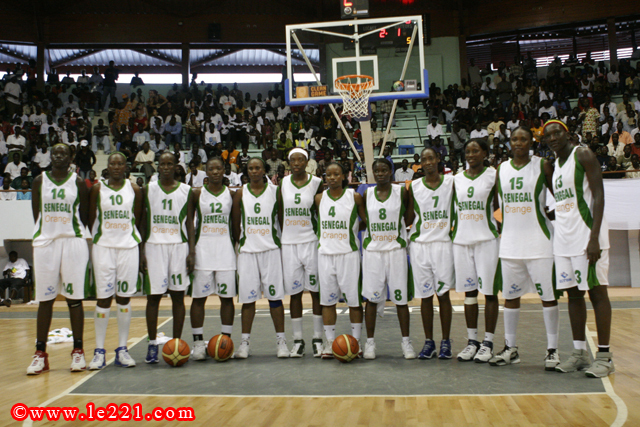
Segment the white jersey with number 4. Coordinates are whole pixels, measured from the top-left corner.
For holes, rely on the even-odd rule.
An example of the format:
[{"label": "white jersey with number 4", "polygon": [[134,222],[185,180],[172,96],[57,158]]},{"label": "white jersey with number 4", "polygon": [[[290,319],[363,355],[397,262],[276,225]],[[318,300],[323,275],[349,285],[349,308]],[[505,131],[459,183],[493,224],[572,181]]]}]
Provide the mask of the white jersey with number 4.
[{"label": "white jersey with number 4", "polygon": [[345,254],[359,250],[359,242],[357,236],[359,225],[359,218],[355,201],[355,190],[347,188],[343,190],[343,194],[334,200],[329,194],[329,190],[324,190],[319,207],[319,225],[318,230],[319,246],[318,253],[324,255],[334,255]]},{"label": "white jersey with number 4", "polygon": [[[590,238],[593,216],[594,202],[593,197],[584,168],[577,159],[577,151],[579,147],[575,147],[563,165],[556,158],[553,176],[554,195],[556,202],[555,214],[556,218],[553,246],[554,255],[568,257],[584,255]],[[603,217],[599,238],[600,250],[609,249],[608,225]]]},{"label": "white jersey with number 4", "polygon": [[205,185],[201,190],[197,211],[197,223],[195,235],[196,241],[196,249],[195,270],[202,270],[215,271],[236,270],[236,258],[229,223],[232,206],[232,198],[230,190],[225,186],[219,194],[212,193]]},{"label": "white jersey with number 4", "polygon": [[157,244],[173,244],[187,242],[186,220],[187,214],[187,204],[191,190],[191,187],[183,183],[178,182],[176,187],[172,190],[168,191],[161,187],[160,181],[155,181],[148,184],[146,197],[147,217],[147,242]]},{"label": "white jersey with number 4", "polygon": [[465,172],[457,174],[454,179],[456,199],[455,204],[455,217],[453,227],[453,243],[461,245],[470,245],[480,242],[492,240],[498,237],[496,221],[493,215],[493,207],[495,180],[495,169],[485,167],[480,174],[472,178]]},{"label": "white jersey with number 4", "polygon": [[308,179],[306,183],[299,187],[293,182],[292,175],[285,176],[281,183],[280,188],[283,205],[283,213],[282,244],[296,244],[312,242],[317,240],[317,216],[315,212],[314,199],[319,187],[322,183],[322,179],[316,176],[308,175]]},{"label": "white jersey with number 4", "polygon": [[249,189],[249,184],[245,184],[242,189],[241,212],[241,235],[239,245],[239,253],[258,253],[280,248],[279,226],[276,215],[277,211],[276,195],[278,187],[266,184],[260,194],[255,194]]},{"label": "white jersey with number 4", "polygon": [[439,185],[434,188],[428,186],[424,177],[411,182],[410,186],[413,194],[415,214],[410,240],[420,243],[443,242],[451,242],[451,234],[454,194],[454,177],[450,175],[442,175]]},{"label": "white jersey with number 4", "polygon": [[547,188],[543,166],[545,160],[534,155],[527,164],[521,167],[514,166],[512,160],[501,164],[499,170],[499,191],[503,221],[499,257],[507,259],[537,259],[553,257],[552,236],[552,225],[545,212]]},{"label": "white jersey with number 4", "polygon": [[382,201],[378,196],[377,187],[369,188],[366,193],[367,225],[366,236],[363,242],[364,249],[371,251],[388,251],[401,248],[405,248],[407,245],[406,227],[404,218],[405,208],[403,202],[404,186],[392,183],[391,188],[386,200]]},{"label": "white jersey with number 4", "polygon": [[54,239],[68,237],[84,238],[84,226],[80,219],[79,208],[80,202],[76,180],[77,176],[75,172],[70,173],[63,181],[57,182],[52,179],[50,172],[44,172],[42,176],[42,184],[40,190],[40,213],[35,222],[33,241],[33,246],[45,246],[51,243]]},{"label": "white jersey with number 4", "polygon": [[97,214],[93,232],[93,243],[104,247],[128,249],[136,247],[141,241],[140,235],[135,224],[134,208],[135,194],[131,182],[125,179],[121,188],[116,190],[108,186],[106,181],[100,183],[100,187],[97,206]]}]

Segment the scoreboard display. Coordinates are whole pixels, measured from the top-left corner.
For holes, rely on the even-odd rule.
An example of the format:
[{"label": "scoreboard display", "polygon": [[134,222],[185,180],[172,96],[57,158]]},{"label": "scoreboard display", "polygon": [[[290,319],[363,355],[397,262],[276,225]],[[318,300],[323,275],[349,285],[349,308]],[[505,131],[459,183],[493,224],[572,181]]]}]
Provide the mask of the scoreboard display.
[{"label": "scoreboard display", "polygon": [[369,0],[340,0],[341,8],[341,19],[347,19],[369,17]]}]

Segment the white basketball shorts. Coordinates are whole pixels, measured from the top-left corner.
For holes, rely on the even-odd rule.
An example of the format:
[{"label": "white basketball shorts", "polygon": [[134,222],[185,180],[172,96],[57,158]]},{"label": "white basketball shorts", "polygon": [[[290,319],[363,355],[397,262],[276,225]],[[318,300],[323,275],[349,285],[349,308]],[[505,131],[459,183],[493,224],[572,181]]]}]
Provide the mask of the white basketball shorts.
[{"label": "white basketball shorts", "polygon": [[83,238],[71,237],[54,239],[49,245],[33,247],[34,270],[36,287],[36,301],[48,301],[56,298],[59,293],[68,299],[83,300],[90,284],[90,273],[88,268],[89,254],[87,243]]},{"label": "white basketball shorts", "polygon": [[455,276],[453,250],[453,246],[452,242],[437,242],[423,243],[411,242],[410,247],[411,267],[416,297],[421,299],[432,297],[436,292],[439,297],[450,291],[455,285]]},{"label": "white basketball shorts", "polygon": [[166,244],[161,244],[145,243],[145,252],[147,263],[147,274],[145,275],[144,290],[146,295],[152,295],[165,294],[167,290],[176,291],[186,291],[190,283],[190,279],[187,273],[186,259],[189,251],[188,243]]},{"label": "white basketball shorts", "polygon": [[346,254],[332,255],[318,254],[318,264],[320,284],[320,297],[321,305],[330,306],[337,304],[341,295],[343,296],[349,307],[361,307],[361,266],[360,254],[357,250]]},{"label": "white basketball shorts", "polygon": [[223,298],[235,297],[237,295],[236,276],[236,270],[213,271],[203,270],[195,270],[194,273],[192,293],[192,298],[203,298],[212,294],[216,294]]},{"label": "white basketball shorts", "polygon": [[283,266],[284,288],[286,295],[294,295],[306,290],[313,292],[318,292],[319,288],[318,277],[318,241],[297,244],[282,244],[282,260]]},{"label": "white basketball shorts", "polygon": [[587,291],[599,285],[609,286],[608,276],[609,266],[609,250],[602,250],[600,259],[594,264],[590,266],[586,253],[579,256],[571,257],[555,256],[556,274],[556,289],[561,290],[568,289],[577,286],[580,291]]},{"label": "white basketball shorts", "polygon": [[470,245],[461,245],[453,244],[453,250],[455,269],[456,292],[466,292],[478,290],[485,295],[497,295],[501,288],[501,272],[498,267],[499,259],[499,238],[481,242]]},{"label": "white basketball shorts", "polygon": [[508,300],[518,298],[529,293],[537,293],[540,297],[542,301],[555,301],[555,285],[553,281],[553,258],[533,259],[511,259],[501,258],[502,280],[502,293],[504,298]]},{"label": "white basketball shorts", "polygon": [[239,253],[237,265],[239,281],[238,285],[238,302],[243,304],[257,302],[263,295],[269,300],[275,301],[284,299],[284,292],[282,270],[282,263],[280,249],[275,249],[256,253]]},{"label": "white basketball shorts", "polygon": [[123,249],[105,247],[94,244],[92,247],[92,262],[94,275],[96,286],[96,295],[98,299],[103,299],[111,297],[115,294],[122,297],[130,297],[136,293],[139,268],[139,247]]},{"label": "white basketball shorts", "polygon": [[366,298],[373,303],[384,303],[387,298],[387,285],[391,300],[397,305],[406,305],[408,301],[412,299],[413,295],[413,283],[409,284],[408,275],[408,261],[405,247],[389,251],[372,251],[364,250],[363,255],[362,292],[362,296]]}]

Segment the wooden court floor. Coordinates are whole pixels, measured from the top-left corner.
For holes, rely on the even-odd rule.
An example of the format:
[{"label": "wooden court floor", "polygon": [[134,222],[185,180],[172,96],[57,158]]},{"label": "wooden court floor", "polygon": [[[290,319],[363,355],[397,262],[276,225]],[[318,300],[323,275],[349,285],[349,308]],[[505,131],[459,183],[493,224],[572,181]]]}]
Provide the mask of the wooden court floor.
[{"label": "wooden court floor", "polygon": [[[19,402],[29,406],[79,407],[82,413],[87,403],[92,402],[98,407],[113,403],[142,404],[143,411],[158,407],[193,407],[197,418],[193,422],[151,421],[151,425],[274,426],[453,426],[640,426],[640,341],[636,330],[640,320],[640,308],[614,309],[611,345],[617,372],[603,381],[606,392],[596,394],[395,396],[364,397],[358,396],[314,397],[229,397],[160,395],[154,396],[73,395],[73,389],[91,376],[90,372],[71,374],[68,370],[71,344],[49,346],[51,372],[35,377],[26,377],[25,372],[34,350],[36,320],[1,317],[6,312],[33,312],[38,309],[33,306],[15,305],[10,308],[0,307],[0,326],[2,333],[0,358],[3,368],[0,380],[0,426],[11,425],[73,425],[90,426],[127,424],[123,422],[92,421],[22,422],[13,421],[10,412],[13,405]],[[640,301],[640,289],[612,288],[610,294],[612,301]],[[145,318],[132,318],[129,346],[146,338]],[[84,340],[89,362],[94,344],[93,321],[86,319]],[[114,311],[108,330],[106,348],[111,350],[117,346],[117,324]],[[68,318],[53,319],[52,328],[69,327]],[[133,300],[133,311],[144,310],[145,301],[141,298]],[[588,325],[589,331],[595,331],[593,312],[589,310]],[[536,295],[524,299],[524,304],[538,304]],[[59,302],[54,310],[66,312],[66,303]],[[462,305],[462,297],[453,294],[454,305]],[[85,311],[93,311],[94,302],[85,302]],[[163,299],[161,310],[170,308],[170,301]],[[217,308],[216,299],[210,299],[208,307]],[[418,336],[419,325],[414,325],[412,335]],[[184,337],[190,335],[190,328],[186,325]],[[160,323],[170,319],[159,318]],[[589,378],[584,381],[602,381]],[[496,343],[503,338],[496,336]]]}]

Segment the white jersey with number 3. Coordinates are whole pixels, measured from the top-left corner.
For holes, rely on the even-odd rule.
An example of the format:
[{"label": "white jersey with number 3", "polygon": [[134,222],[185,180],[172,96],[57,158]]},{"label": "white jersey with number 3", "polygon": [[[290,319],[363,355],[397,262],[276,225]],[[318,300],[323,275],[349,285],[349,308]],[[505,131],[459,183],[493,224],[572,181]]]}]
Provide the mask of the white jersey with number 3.
[{"label": "white jersey with number 3", "polygon": [[391,188],[386,200],[382,201],[378,196],[377,187],[369,188],[366,193],[367,225],[366,236],[363,242],[364,249],[371,251],[388,251],[401,248],[405,248],[407,244],[406,227],[404,218],[405,208],[403,201],[404,186],[392,183]]},{"label": "white jersey with number 3", "polygon": [[308,179],[306,183],[299,188],[293,181],[291,174],[283,178],[280,188],[283,205],[283,216],[282,239],[282,244],[295,244],[312,242],[317,240],[317,216],[315,212],[314,199],[319,187],[322,183],[322,179],[316,176],[308,175]]},{"label": "white jersey with number 3", "polygon": [[108,186],[106,181],[100,183],[100,187],[97,206],[97,216],[94,224],[93,237],[93,243],[104,247],[128,249],[136,247],[141,241],[140,235],[135,224],[134,208],[135,194],[131,182],[125,179],[121,188],[116,190]]},{"label": "white jersey with number 3", "polygon": [[245,184],[242,189],[241,212],[241,235],[239,245],[239,253],[257,253],[280,248],[279,226],[276,215],[277,213],[277,205],[276,201],[277,187],[265,184],[264,188],[260,194],[255,194],[249,189],[249,184]]},{"label": "white jersey with number 3", "polygon": [[325,255],[334,255],[345,254],[359,250],[359,243],[357,236],[359,225],[359,218],[355,201],[355,190],[347,188],[343,190],[343,194],[336,199],[331,198],[328,189],[323,192],[319,208],[319,225],[318,229],[319,245],[318,253]]},{"label": "white jersey with number 3", "polygon": [[428,186],[424,177],[411,182],[410,186],[413,194],[415,214],[410,240],[420,243],[441,242],[451,242],[451,229],[453,209],[453,191],[454,178],[450,175],[442,175],[440,184],[434,188]]},{"label": "white jersey with number 3", "polygon": [[453,227],[453,243],[461,245],[470,245],[480,242],[492,240],[498,237],[496,221],[493,215],[493,207],[495,180],[495,169],[485,167],[480,174],[472,178],[465,172],[457,174],[454,179],[456,196],[455,207],[455,217]]},{"label": "white jersey with number 3", "polygon": [[186,220],[187,214],[187,204],[191,190],[191,187],[183,183],[177,182],[178,185],[171,191],[167,191],[161,187],[160,181],[148,183],[146,198],[147,216],[147,242],[157,244],[173,244],[187,242]]}]

